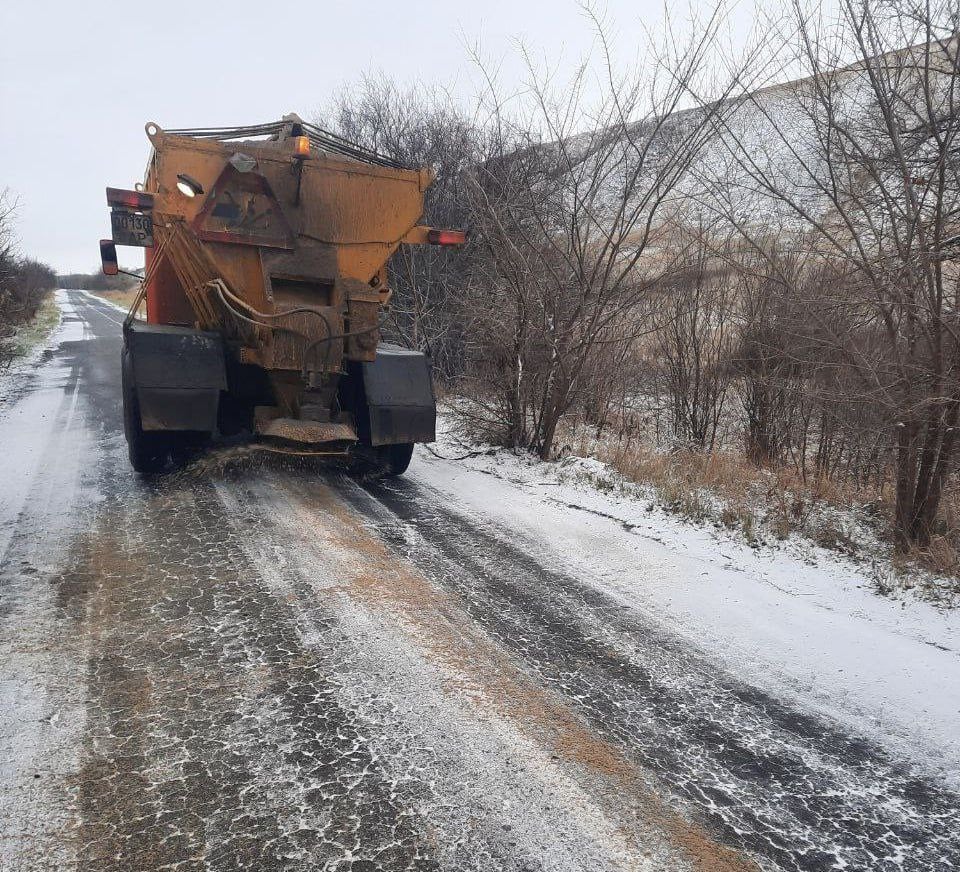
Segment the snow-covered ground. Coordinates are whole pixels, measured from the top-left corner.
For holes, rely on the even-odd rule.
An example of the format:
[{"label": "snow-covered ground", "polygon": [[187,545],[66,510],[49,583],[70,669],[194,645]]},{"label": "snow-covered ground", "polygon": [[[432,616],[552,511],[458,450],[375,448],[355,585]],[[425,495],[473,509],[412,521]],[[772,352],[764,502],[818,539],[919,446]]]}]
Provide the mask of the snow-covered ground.
[{"label": "snow-covered ground", "polygon": [[[956,618],[908,596],[902,603],[876,596],[862,571],[825,551],[751,548],[726,531],[688,524],[658,508],[593,460],[541,465],[503,452],[445,461],[420,448],[406,479],[360,480],[334,468],[252,457],[232,471],[206,464],[145,481],[127,466],[117,398],[121,313],[99,301],[70,291],[49,353],[4,402],[0,434],[7,456],[0,479],[0,798],[0,868],[164,869],[200,858],[210,867],[324,868],[334,856],[378,868],[434,867],[461,870],[753,869],[935,869],[960,863],[957,796],[924,769],[958,783]],[[462,453],[447,439],[435,448],[448,458]]]},{"label": "snow-covered ground", "polygon": [[554,464],[536,462],[502,451],[468,457],[450,438],[442,436],[434,452],[418,450],[409,476],[449,496],[464,512],[490,519],[563,567],[693,645],[740,678],[808,709],[838,720],[896,753],[919,763],[955,785],[960,785],[960,612],[940,609],[909,595],[899,599],[878,596],[871,571],[824,549],[753,547],[723,529],[686,522],[625,488],[596,486],[597,480],[616,485],[616,476],[596,461],[573,458]]}]

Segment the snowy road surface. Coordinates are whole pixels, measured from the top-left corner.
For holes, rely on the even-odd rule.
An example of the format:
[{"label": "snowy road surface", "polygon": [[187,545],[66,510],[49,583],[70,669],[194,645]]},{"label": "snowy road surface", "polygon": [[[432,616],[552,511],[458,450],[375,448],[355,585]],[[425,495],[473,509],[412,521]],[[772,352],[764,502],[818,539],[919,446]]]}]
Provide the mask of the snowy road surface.
[{"label": "snowy road surface", "polygon": [[838,568],[831,601],[826,569],[805,571],[729,543],[674,528],[654,514],[630,522],[556,482],[419,455],[406,479],[362,484],[332,470],[250,463],[224,473],[204,465],[154,482],[138,479],[126,463],[119,408],[119,312],[79,292],[65,292],[63,323],[48,353],[2,385],[0,415],[0,870],[173,870],[441,870],[946,870],[960,867],[958,627],[953,616],[877,598]]}]

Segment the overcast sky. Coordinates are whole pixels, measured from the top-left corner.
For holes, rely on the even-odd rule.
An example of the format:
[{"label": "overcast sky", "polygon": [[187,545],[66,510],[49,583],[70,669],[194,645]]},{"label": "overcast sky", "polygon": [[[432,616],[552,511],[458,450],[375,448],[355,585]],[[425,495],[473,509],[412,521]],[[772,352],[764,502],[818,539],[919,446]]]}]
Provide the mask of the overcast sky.
[{"label": "overcast sky", "polygon": [[[466,100],[478,90],[466,46],[479,44],[485,59],[501,64],[501,82],[519,84],[523,74],[515,43],[520,39],[552,63],[569,66],[593,45],[593,28],[577,3],[572,0],[486,0],[460,3],[448,0],[271,2],[183,0],[107,2],[96,0],[1,0],[0,5],[0,109],[0,184],[20,200],[16,226],[23,253],[49,263],[59,272],[88,271],[98,266],[98,238],[110,235],[104,186],[130,187],[141,178],[150,149],[143,127],[151,119],[162,127],[227,126],[274,120],[293,110],[309,120],[332,92],[369,72],[382,71],[402,82],[439,82]],[[605,15],[623,57],[639,45],[644,23],[660,18],[663,6],[655,0],[607,0]],[[748,28],[751,16],[742,7],[735,13],[734,28]],[[122,249],[121,260],[132,265],[143,263],[139,251]]]}]

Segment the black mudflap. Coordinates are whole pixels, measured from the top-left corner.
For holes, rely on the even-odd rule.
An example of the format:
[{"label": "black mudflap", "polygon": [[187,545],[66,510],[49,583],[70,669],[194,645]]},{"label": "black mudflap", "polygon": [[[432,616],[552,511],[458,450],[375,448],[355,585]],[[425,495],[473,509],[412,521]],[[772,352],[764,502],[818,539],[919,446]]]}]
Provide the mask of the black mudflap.
[{"label": "black mudflap", "polygon": [[178,326],[149,324],[134,321],[125,329],[125,346],[129,350],[133,379],[136,389],[142,427],[143,431],[196,431],[212,433],[216,430],[220,392],[227,388],[223,343],[220,334]]},{"label": "black mudflap", "polygon": [[359,399],[361,407],[355,410],[360,438],[368,445],[377,446],[435,441],[436,407],[429,360],[424,354],[386,343],[380,343],[375,362],[360,364],[363,397]]}]

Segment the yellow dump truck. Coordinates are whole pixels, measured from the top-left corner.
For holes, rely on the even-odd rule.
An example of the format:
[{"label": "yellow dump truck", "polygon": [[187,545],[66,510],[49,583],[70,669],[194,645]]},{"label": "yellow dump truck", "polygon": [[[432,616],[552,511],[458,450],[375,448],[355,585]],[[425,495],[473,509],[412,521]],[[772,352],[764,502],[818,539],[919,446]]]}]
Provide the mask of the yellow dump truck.
[{"label": "yellow dump truck", "polygon": [[[252,440],[267,450],[348,457],[395,475],[406,470],[415,444],[435,439],[435,402],[428,359],[420,352],[380,342],[380,318],[390,299],[386,263],[400,244],[460,245],[463,232],[419,226],[425,190],[434,179],[429,168],[408,168],[288,114],[282,121],[240,128],[165,130],[150,122],[145,128],[153,148],[143,182],[133,190],[107,188],[113,238],[100,241],[104,272],[118,272],[116,244],[144,246],[146,265],[140,293],[125,321],[122,366],[124,420],[131,464],[140,472],[157,472],[182,451],[215,440]],[[135,317],[145,302],[146,320]]]}]

